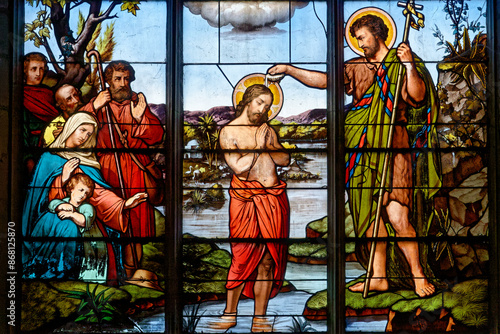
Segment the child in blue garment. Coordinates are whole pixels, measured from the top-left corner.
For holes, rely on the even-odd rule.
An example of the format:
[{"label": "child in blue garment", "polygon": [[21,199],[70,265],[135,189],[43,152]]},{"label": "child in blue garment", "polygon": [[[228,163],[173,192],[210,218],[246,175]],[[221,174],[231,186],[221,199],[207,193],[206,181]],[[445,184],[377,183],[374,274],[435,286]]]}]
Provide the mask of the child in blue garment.
[{"label": "child in blue garment", "polygon": [[94,222],[96,215],[94,207],[86,201],[93,195],[95,184],[90,177],[82,173],[77,173],[72,176],[65,185],[66,198],[53,200],[49,203],[47,212],[43,213],[34,225],[32,236],[45,237],[56,237],[61,239],[55,240],[47,238],[42,242],[33,242],[33,257],[25,269],[25,276],[32,278],[57,278],[80,279],[90,281],[105,281],[107,258],[106,245],[104,241],[93,240],[82,242],[77,239],[82,237],[103,238],[102,233]]}]

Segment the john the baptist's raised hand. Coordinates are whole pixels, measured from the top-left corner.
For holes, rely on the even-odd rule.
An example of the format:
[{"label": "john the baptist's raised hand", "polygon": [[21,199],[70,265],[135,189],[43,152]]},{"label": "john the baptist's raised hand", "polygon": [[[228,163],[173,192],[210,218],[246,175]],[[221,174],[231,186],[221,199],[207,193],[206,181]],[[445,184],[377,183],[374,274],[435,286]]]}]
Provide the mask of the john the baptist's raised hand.
[{"label": "john the baptist's raised hand", "polygon": [[146,201],[148,196],[147,193],[143,192],[142,192],[134,195],[127,199],[124,206],[124,209],[131,209]]},{"label": "john the baptist's raised hand", "polygon": [[63,167],[62,176],[62,183],[64,184],[68,181],[75,169],[79,166],[80,161],[81,160],[75,157],[66,162]]}]

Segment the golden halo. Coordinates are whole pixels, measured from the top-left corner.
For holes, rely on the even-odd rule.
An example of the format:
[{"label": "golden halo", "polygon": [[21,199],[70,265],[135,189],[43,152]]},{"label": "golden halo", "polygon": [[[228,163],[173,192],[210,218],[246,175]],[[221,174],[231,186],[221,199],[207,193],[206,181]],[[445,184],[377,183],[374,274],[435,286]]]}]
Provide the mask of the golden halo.
[{"label": "golden halo", "polygon": [[[235,108],[242,99],[245,92],[247,88],[253,85],[258,84],[265,85],[265,74],[259,73],[252,73],[242,78],[236,85],[233,91],[233,107]],[[268,81],[267,82],[269,88],[273,94],[273,103],[268,112],[268,120],[275,118],[280,111],[282,107],[283,103],[283,93],[281,88],[278,82]]]},{"label": "golden halo", "polygon": [[351,50],[359,55],[363,56],[364,54],[363,49],[359,48],[358,43],[356,39],[350,35],[350,28],[353,23],[359,18],[368,14],[372,14],[381,18],[387,26],[389,28],[388,37],[386,41],[386,44],[389,49],[394,45],[396,38],[397,32],[397,28],[392,17],[388,13],[381,9],[374,7],[366,7],[358,10],[351,15],[346,24],[345,29],[345,38]]}]

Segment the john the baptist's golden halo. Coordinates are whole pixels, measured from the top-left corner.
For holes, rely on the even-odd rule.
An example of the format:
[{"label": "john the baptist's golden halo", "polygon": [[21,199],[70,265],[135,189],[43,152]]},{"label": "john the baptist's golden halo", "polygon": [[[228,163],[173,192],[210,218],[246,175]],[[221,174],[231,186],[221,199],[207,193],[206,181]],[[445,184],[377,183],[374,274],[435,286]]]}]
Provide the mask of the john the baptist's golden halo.
[{"label": "john the baptist's golden halo", "polygon": [[[261,73],[254,73],[246,76],[241,79],[236,85],[233,91],[233,107],[235,108],[242,99],[245,92],[247,88],[253,85],[258,84],[266,85],[266,75]],[[268,113],[268,120],[275,118],[281,110],[283,103],[283,93],[281,88],[278,82],[268,80],[267,85],[273,94],[273,103]]]},{"label": "john the baptist's golden halo", "polygon": [[351,50],[359,55],[363,56],[364,54],[363,49],[359,48],[358,43],[356,39],[350,35],[350,27],[357,19],[362,17],[368,14],[371,14],[379,17],[382,19],[389,29],[388,36],[387,40],[385,42],[389,50],[394,45],[396,38],[397,33],[397,29],[393,19],[388,13],[381,9],[374,7],[366,7],[358,10],[351,15],[348,20],[345,27],[345,38]]}]

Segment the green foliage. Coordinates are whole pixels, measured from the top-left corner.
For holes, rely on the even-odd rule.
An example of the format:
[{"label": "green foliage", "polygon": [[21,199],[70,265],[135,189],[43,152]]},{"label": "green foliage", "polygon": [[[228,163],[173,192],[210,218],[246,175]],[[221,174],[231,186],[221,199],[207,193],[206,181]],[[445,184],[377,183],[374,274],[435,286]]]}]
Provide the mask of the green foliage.
[{"label": "green foliage", "polygon": [[301,171],[297,172],[287,172],[281,177],[285,180],[303,180],[316,179],[320,179],[319,174],[313,174],[309,172]]},{"label": "green foliage", "polygon": [[67,294],[67,298],[80,299],[80,304],[77,311],[81,314],[75,319],[75,323],[80,321],[94,323],[112,322],[119,315],[118,311],[108,302],[114,293],[111,293],[105,296],[105,292],[109,290],[109,288],[102,290],[98,293],[96,293],[99,285],[95,284],[95,288],[91,291],[88,283],[85,292],[74,290],[76,291],[62,290],[60,291]]},{"label": "green foliage", "polygon": [[[183,246],[183,289],[184,293],[191,293],[195,294],[206,293],[218,293],[222,294],[226,292],[225,283],[231,259],[231,255],[226,250],[220,250],[216,244],[212,242],[203,242],[197,243],[186,242]],[[192,238],[192,236],[185,234],[183,238]]]},{"label": "green foliage", "polygon": [[201,210],[207,206],[207,202],[205,192],[200,189],[196,189],[190,193],[190,200],[189,198],[185,204],[184,203],[183,209],[187,211],[191,210],[195,213],[199,212]]},{"label": "green foliage", "polygon": [[307,225],[308,228],[312,230],[322,234],[326,234],[328,231],[328,217],[326,216],[322,218],[311,222],[308,224]]},{"label": "green foliage", "polygon": [[359,310],[367,308],[379,309],[380,308],[389,308],[397,302],[401,300],[409,300],[413,299],[418,298],[414,291],[410,290],[403,290],[383,292],[384,293],[376,292],[370,292],[367,298],[363,298],[361,293],[349,291],[348,287],[355,284],[359,282],[364,282],[364,275],[359,278],[346,284],[345,297],[346,302],[346,306],[356,310]]},{"label": "green foliage", "polygon": [[[116,45],[116,41],[114,37],[114,26],[115,22],[114,21],[107,25],[103,34],[101,34],[101,24],[98,24],[86,49],[88,51],[95,49],[98,51],[101,56],[101,61],[106,62],[112,60],[114,49]],[[88,75],[82,88],[81,87],[82,96],[89,96],[96,95],[101,89],[100,79],[98,76],[98,69],[97,64],[93,64],[91,73]],[[85,57],[86,62],[91,62],[91,59]],[[83,16],[81,16],[82,20]]]},{"label": "green foliage", "polygon": [[219,249],[220,250],[215,250],[206,255],[202,257],[201,256],[201,261],[217,266],[224,268],[229,268],[231,263],[231,257],[229,253],[225,250]]},{"label": "green foliage", "polygon": [[439,231],[435,234],[437,238],[441,237],[445,240],[437,241],[432,243],[433,252],[436,256],[436,261],[440,259],[446,251],[446,253],[448,260],[452,267],[454,266],[454,260],[453,253],[449,242],[445,239],[451,226],[451,219],[449,209],[443,210],[439,213],[435,208],[434,214],[438,223],[437,227]]},{"label": "green foliage", "polygon": [[59,318],[66,318],[78,309],[78,302],[75,300],[61,298],[61,294],[59,293],[46,283],[38,281],[27,281],[22,283],[22,294],[21,292],[22,304],[21,317],[20,322],[22,331],[39,332],[39,329],[48,323],[55,321]]},{"label": "green foliage", "polygon": [[[453,46],[456,48],[458,45],[460,40],[463,36],[464,29],[474,32],[478,32],[486,27],[479,21],[486,16],[486,1],[484,1],[483,5],[476,8],[479,12],[477,17],[474,21],[470,19],[468,2],[469,0],[439,0],[445,3],[443,10],[446,14],[446,20],[451,21],[450,26],[455,37]],[[451,45],[451,43],[446,42],[443,35],[437,25],[435,25],[433,36],[439,39],[438,46],[442,47],[445,45]],[[449,48],[448,51],[452,51]]]},{"label": "green foliage", "polygon": [[[199,242],[201,243],[184,243],[182,250],[182,254],[184,258],[188,258],[195,259],[207,254],[212,251],[219,249],[214,243],[207,242],[205,243]],[[190,239],[195,237],[189,234],[184,234],[182,238]]]},{"label": "green foliage", "polygon": [[206,195],[210,201],[224,201],[225,199],[224,191],[223,190],[223,186],[220,184],[214,184],[212,187],[206,190]]},{"label": "green foliage", "polygon": [[[25,34],[24,41],[33,41],[34,45],[38,48],[46,43],[46,39],[50,39],[50,29],[52,29],[52,23],[50,17],[50,13],[45,10],[41,10],[37,12],[37,18],[31,23],[25,23]],[[37,7],[39,2],[37,1]],[[34,5],[31,3],[32,7]]]},{"label": "green foliage", "polygon": [[124,0],[122,5],[121,6],[121,10],[123,11],[127,10],[128,12],[134,14],[132,15],[136,16],[136,11],[140,9],[139,8],[138,4],[140,4],[140,1],[132,1]]},{"label": "green foliage", "polygon": [[327,140],[326,120],[318,121],[314,121],[310,124],[299,125],[295,122],[284,124],[278,121],[271,123],[273,120],[269,123],[278,133],[280,139],[284,139],[287,140],[291,139],[302,140]]},{"label": "green foliage", "polygon": [[298,257],[307,257],[312,256],[312,255],[320,250],[325,248],[325,244],[319,244],[304,242],[300,242],[302,243],[294,243],[289,246],[288,253],[293,256]]},{"label": "green foliage", "polygon": [[397,302],[391,306],[391,310],[402,313],[407,313],[414,312],[418,308],[422,309],[423,311],[432,312],[439,310],[444,307],[443,302],[443,297],[440,293],[435,295],[428,298],[416,298],[407,300],[403,299]]},{"label": "green foliage", "polygon": [[[468,326],[476,328],[483,328],[487,326],[488,322],[488,281],[480,278],[459,283],[453,286],[450,291],[439,292],[432,296],[425,298],[420,298],[411,290],[390,291],[381,293],[370,293],[368,298],[364,299],[360,293],[355,293],[346,289],[346,306],[354,309],[377,308],[389,308],[394,311],[400,313],[410,313],[414,312],[419,308],[424,311],[429,312],[433,312],[444,308],[451,311],[453,318]],[[363,277],[348,283],[347,287],[365,279]]]},{"label": "green foliage", "polygon": [[327,290],[323,290],[316,293],[308,299],[306,305],[309,309],[316,310],[320,310],[327,307]]},{"label": "green foliage", "polygon": [[196,128],[197,137],[199,144],[200,149],[207,151],[203,153],[207,160],[209,168],[212,169],[214,162],[216,169],[218,165],[217,160],[217,153],[213,151],[217,149],[219,138],[220,130],[212,115],[208,114],[199,117],[198,125]]},{"label": "green foliage", "polygon": [[140,300],[148,300],[146,301],[156,300],[164,297],[165,296],[164,292],[149,288],[143,287],[137,285],[132,284],[128,284],[119,288],[129,293],[132,297],[129,303],[136,303]]},{"label": "green foliage", "polygon": [[197,138],[197,134],[196,129],[193,125],[188,122],[184,121],[184,135],[183,137],[184,141],[184,145],[185,145],[190,141]]},{"label": "green foliage", "polygon": [[[296,161],[305,161],[309,160],[304,153],[300,152],[292,152],[290,157]],[[297,149],[297,145],[288,143],[289,142],[283,142],[282,145],[286,150],[295,150]]]},{"label": "green foliage", "polygon": [[475,37],[473,43],[471,44],[468,31],[465,27],[464,31],[462,44],[458,39],[456,47],[449,42],[446,42],[450,51],[450,54],[444,58],[444,62],[438,64],[438,69],[445,71],[452,71],[460,75],[465,80],[469,87],[471,87],[470,76],[473,74],[480,80],[483,87],[486,87],[486,57],[486,37],[480,33]]},{"label": "green foliage", "polygon": [[164,284],[165,258],[164,245],[163,243],[150,242],[143,245],[143,255],[141,261],[141,268],[149,270],[157,274],[158,282],[160,285]]}]

